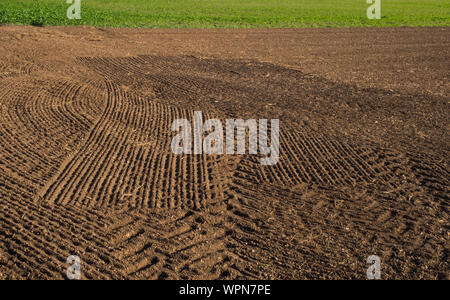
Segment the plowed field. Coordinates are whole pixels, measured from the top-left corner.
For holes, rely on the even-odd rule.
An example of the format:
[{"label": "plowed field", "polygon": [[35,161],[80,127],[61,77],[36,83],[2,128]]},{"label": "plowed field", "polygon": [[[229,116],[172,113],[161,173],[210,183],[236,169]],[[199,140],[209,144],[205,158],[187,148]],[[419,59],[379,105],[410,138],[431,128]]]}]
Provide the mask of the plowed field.
[{"label": "plowed field", "polygon": [[[366,279],[367,257],[377,254],[382,260],[382,279],[449,279],[449,199],[450,185],[449,152],[450,28],[251,30],[153,30],[147,29],[47,28],[3,26],[0,32],[0,279],[64,279],[67,267],[66,260],[72,254],[82,258],[82,279]],[[205,119],[280,119],[280,161],[274,166],[262,166],[257,155],[175,155],[171,150],[173,120],[193,118],[194,111],[202,111]]]}]

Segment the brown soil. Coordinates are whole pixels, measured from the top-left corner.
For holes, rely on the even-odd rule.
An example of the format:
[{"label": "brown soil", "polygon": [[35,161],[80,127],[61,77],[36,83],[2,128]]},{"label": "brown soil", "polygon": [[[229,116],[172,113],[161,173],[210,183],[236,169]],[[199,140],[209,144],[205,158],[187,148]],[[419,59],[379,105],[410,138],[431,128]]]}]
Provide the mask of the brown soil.
[{"label": "brown soil", "polygon": [[[384,279],[449,279],[449,113],[450,28],[265,30],[171,30],[68,28],[45,28],[0,26],[0,279],[65,279],[67,256],[78,255],[82,261],[83,279],[365,279],[369,255],[379,255]],[[208,117],[281,119],[281,157],[278,165],[263,167],[255,156],[174,155],[170,150],[172,120],[192,117],[193,110],[201,110]]]}]

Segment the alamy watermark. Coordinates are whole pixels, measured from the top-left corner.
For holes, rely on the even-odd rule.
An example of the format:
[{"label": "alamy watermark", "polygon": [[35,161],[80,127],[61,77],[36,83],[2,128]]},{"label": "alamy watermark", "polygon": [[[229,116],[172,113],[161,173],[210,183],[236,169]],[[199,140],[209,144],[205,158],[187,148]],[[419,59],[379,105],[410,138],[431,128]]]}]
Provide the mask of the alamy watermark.
[{"label": "alamy watermark", "polygon": [[[225,154],[229,155],[240,154],[246,154],[247,136],[248,131],[248,153],[251,155],[259,155],[267,156],[260,159],[261,165],[274,165],[278,163],[280,154],[279,137],[280,135],[278,119],[272,119],[270,123],[271,135],[269,146],[268,133],[269,127],[267,118],[258,120],[250,119],[245,121],[241,119],[227,119],[224,134],[224,127],[221,121],[216,119],[203,120],[203,115],[201,111],[195,111],[193,125],[186,119],[177,119],[172,123],[171,130],[179,133],[172,139],[171,148],[174,154],[192,154],[196,155],[203,154]],[[203,139],[204,133],[210,133]]]},{"label": "alamy watermark", "polygon": [[69,267],[66,272],[66,275],[69,280],[80,280],[81,278],[81,259],[77,256],[76,256],[73,255],[68,257],[66,262],[69,266]]},{"label": "alamy watermark", "polygon": [[370,19],[381,19],[381,0],[367,0],[367,4],[373,4],[367,8],[367,17]]},{"label": "alamy watermark", "polygon": [[68,4],[72,4],[67,10],[67,18],[71,20],[77,19],[81,19],[81,0],[67,0],[66,3]]},{"label": "alamy watermark", "polygon": [[369,256],[366,262],[368,264],[370,264],[370,266],[367,270],[367,278],[370,280],[377,280],[381,279],[381,260],[379,256],[373,255],[371,256]]}]

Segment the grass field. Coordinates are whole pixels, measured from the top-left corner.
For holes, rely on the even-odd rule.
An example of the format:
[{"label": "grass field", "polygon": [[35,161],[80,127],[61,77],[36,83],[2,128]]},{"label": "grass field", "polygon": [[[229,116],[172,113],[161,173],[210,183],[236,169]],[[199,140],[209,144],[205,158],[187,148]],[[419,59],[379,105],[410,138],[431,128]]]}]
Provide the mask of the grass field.
[{"label": "grass field", "polygon": [[295,28],[310,27],[353,27],[420,26],[450,26],[450,0],[382,0],[382,18],[378,20],[369,20],[365,14],[369,5],[363,0],[200,0],[82,0],[82,20],[69,20],[66,16],[66,10],[70,5],[64,0],[0,0],[0,24],[62,25],[85,25],[111,27],[190,28],[251,28],[262,27],[266,28],[289,27]]}]

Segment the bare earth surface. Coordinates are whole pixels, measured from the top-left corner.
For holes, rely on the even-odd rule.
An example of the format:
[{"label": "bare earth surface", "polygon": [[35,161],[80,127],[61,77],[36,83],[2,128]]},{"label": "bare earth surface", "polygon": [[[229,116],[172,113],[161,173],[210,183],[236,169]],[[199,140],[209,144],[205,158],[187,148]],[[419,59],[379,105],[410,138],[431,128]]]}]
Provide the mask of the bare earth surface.
[{"label": "bare earth surface", "polygon": [[[5,27],[0,29],[0,279],[65,279],[67,256],[77,255],[81,258],[83,279],[365,279],[369,255],[381,256],[383,279],[449,279],[449,196],[450,28],[259,30],[174,30]],[[281,138],[281,157],[277,166],[261,166],[258,157],[247,155],[174,155],[170,150],[172,121],[179,118],[191,119],[194,110],[202,110],[206,118],[280,118]]]}]

